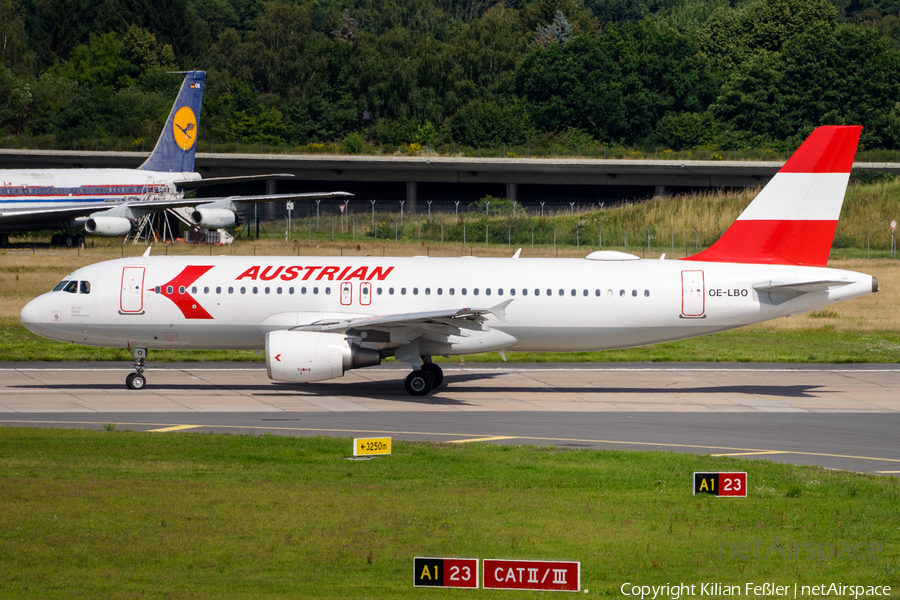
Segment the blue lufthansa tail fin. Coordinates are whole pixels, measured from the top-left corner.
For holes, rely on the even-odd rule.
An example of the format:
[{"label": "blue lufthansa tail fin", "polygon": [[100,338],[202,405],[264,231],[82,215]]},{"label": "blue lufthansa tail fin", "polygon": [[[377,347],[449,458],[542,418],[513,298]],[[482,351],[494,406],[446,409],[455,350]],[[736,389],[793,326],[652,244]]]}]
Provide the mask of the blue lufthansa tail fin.
[{"label": "blue lufthansa tail fin", "polygon": [[151,155],[139,168],[143,170],[165,172],[193,172],[203,91],[205,84],[205,71],[191,71],[185,73],[185,78],[159,139]]}]

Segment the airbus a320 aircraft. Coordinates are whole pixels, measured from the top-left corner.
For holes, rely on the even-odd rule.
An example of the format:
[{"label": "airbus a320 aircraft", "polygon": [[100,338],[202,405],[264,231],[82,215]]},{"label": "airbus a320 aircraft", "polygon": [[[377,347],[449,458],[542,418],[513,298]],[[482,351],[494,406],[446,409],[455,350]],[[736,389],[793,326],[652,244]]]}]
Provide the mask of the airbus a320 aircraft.
[{"label": "airbus a320 aircraft", "polygon": [[442,383],[442,371],[430,358],[490,351],[577,351],[617,349],[699,336],[811,310],[878,291],[875,277],[825,267],[862,127],[829,126],[817,128],[718,241],[705,251],[682,260],[647,260],[619,252],[595,252],[582,259],[494,258],[153,257],[127,258],[92,265],[75,271],[49,292],[33,300],[20,313],[25,327],[41,336],[78,344],[129,348],[137,360],[125,383],[131,388],[143,388],[146,350],[161,348],[219,349],[265,348],[269,378],[284,382],[313,382],[339,377],[347,370],[372,365],[391,355],[413,367],[405,386],[410,395],[424,395]]},{"label": "airbus a320 aircraft", "polygon": [[189,217],[195,225],[213,230],[239,224],[241,211],[247,203],[353,196],[345,192],[243,196],[221,198],[185,199],[176,193],[179,189],[254,180],[291,178],[287,174],[202,179],[194,170],[197,138],[205,75],[203,71],[185,72],[185,79],[155,148],[146,161],[137,169],[28,169],[0,170],[0,247],[9,246],[8,233],[58,227],[66,233],[53,235],[52,245],[79,246],[84,240],[82,235],[70,233],[82,225],[89,234],[104,236],[122,236],[136,229],[140,217],[173,208],[197,206]]}]

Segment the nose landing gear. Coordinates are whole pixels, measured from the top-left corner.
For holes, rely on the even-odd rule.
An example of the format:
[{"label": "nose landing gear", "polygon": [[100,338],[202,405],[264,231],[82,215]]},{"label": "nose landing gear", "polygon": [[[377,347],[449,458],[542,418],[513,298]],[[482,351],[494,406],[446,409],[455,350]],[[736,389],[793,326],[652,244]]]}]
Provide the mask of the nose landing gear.
[{"label": "nose landing gear", "polygon": [[145,369],[145,362],[147,355],[147,350],[143,348],[134,348],[136,349],[127,348],[135,362],[131,365],[136,371],[128,375],[125,382],[128,389],[140,390],[146,386],[146,379],[143,373]]}]

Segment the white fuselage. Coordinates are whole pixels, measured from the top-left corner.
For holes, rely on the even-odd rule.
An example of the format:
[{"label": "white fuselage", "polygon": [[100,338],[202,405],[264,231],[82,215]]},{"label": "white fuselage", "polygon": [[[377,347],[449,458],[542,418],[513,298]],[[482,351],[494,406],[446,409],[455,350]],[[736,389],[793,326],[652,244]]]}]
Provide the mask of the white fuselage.
[{"label": "white fuselage", "polygon": [[18,169],[14,170],[0,170],[0,213],[12,211],[55,208],[101,202],[114,203],[137,199],[152,193],[172,193],[176,191],[174,181],[201,179],[199,173],[180,173],[147,171],[136,169]]},{"label": "white fuselage", "polygon": [[[488,314],[485,326],[515,339],[503,348],[521,351],[576,351],[616,349],[698,336],[799,313],[871,293],[877,285],[871,276],[828,268],[771,265],[729,264],[674,260],[610,260],[530,258],[216,257],[135,257],[100,263],[76,270],[65,280],[90,283],[73,292],[61,290],[43,294],[22,310],[22,321],[31,331],[53,339],[87,345],[157,349],[263,349],[267,332],[333,319],[451,309],[488,309],[509,300],[503,320]],[[816,291],[775,297],[753,286],[813,281],[841,282]]]}]

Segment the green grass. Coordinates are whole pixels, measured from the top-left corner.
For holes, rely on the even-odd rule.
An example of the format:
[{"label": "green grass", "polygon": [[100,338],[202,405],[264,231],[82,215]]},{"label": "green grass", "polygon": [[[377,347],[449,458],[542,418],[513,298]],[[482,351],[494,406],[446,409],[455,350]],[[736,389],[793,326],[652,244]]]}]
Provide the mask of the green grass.
[{"label": "green grass", "polygon": [[[795,330],[776,330],[746,328],[680,341],[613,351],[564,353],[507,353],[508,361],[515,362],[626,362],[641,361],[664,362],[801,362],[828,363],[883,363],[900,361],[900,331],[834,331],[827,325],[817,329]],[[0,324],[0,361],[11,362],[52,361],[130,361],[130,355],[123,349],[98,348],[62,343],[35,336],[19,324],[9,321]],[[150,362],[213,362],[217,361],[264,362],[264,356],[253,351],[225,350],[153,350],[150,354]],[[466,362],[496,362],[501,360],[496,352],[463,357]],[[457,362],[461,357],[434,358],[439,361]]]},{"label": "green grass", "polygon": [[[721,457],[533,447],[395,442],[393,456],[367,461],[349,461],[349,439],[101,431],[96,431],[0,428],[0,597],[42,598],[512,598],[508,592],[428,591],[412,588],[412,559],[418,556],[576,560],[582,562],[582,586],[595,595],[618,597],[622,583],[654,584],[715,582],[743,586],[745,582],[891,584],[897,598],[900,479]],[[747,470],[750,494],[743,500],[691,496],[692,471]],[[861,544],[882,546],[875,558],[818,557],[819,544]],[[812,557],[766,554],[773,543],[791,544],[816,544]],[[731,557],[729,548],[741,544],[758,545],[745,560]],[[516,593],[514,597],[539,597],[537,593]]]}]

